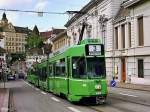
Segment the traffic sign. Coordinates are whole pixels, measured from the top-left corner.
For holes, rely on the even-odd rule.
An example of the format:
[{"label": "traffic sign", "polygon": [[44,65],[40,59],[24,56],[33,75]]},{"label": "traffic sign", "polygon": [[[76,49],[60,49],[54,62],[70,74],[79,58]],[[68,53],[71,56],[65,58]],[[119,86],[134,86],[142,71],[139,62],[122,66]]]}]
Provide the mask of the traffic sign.
[{"label": "traffic sign", "polygon": [[116,85],[116,81],[114,80],[113,79],[110,83],[111,88],[112,87],[115,87]]}]

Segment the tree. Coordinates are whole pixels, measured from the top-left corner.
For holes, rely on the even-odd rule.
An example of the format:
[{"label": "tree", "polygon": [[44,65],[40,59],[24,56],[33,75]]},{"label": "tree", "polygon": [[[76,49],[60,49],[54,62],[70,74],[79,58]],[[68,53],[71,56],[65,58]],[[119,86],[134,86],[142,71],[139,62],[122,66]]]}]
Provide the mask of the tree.
[{"label": "tree", "polygon": [[23,53],[10,53],[12,54],[7,54],[6,57],[6,61],[8,66],[12,65],[15,61],[20,60],[21,61],[25,61],[26,55]]},{"label": "tree", "polygon": [[43,42],[42,38],[37,35],[33,34],[31,34],[27,39],[27,43],[26,47],[31,49],[32,48],[41,48],[43,44]]},{"label": "tree", "polygon": [[43,47],[44,44],[42,38],[41,36],[40,38],[39,31],[36,25],[35,26],[30,36],[28,36],[27,41],[26,48],[29,49],[35,48],[39,48]]}]

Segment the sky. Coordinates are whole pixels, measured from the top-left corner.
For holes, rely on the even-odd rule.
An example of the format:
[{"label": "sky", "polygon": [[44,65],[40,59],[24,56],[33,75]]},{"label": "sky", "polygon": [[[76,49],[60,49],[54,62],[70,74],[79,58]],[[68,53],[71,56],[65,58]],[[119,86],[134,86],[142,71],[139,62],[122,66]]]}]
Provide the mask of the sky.
[{"label": "sky", "polygon": [[[79,10],[89,2],[91,0],[0,0],[0,9],[9,9],[24,10],[38,11],[55,12],[59,12],[63,13],[67,11],[76,10],[78,11]],[[17,12],[13,12],[5,11],[8,21],[12,23],[15,26],[28,27],[31,29],[33,29],[34,25],[37,25],[40,31],[47,31],[51,29],[52,27],[57,28],[64,28],[64,26],[68,20],[69,19],[69,15],[65,14],[64,16],[63,14],[61,15],[43,14],[43,16],[38,16],[38,14],[30,13]],[[2,11],[0,10],[0,20],[4,11]]]}]

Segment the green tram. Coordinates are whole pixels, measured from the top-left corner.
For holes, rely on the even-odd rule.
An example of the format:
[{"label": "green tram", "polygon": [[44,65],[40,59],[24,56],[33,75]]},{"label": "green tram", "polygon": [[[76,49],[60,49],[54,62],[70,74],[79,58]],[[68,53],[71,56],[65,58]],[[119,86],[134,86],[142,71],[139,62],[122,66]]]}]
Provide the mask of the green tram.
[{"label": "green tram", "polygon": [[[40,77],[35,79],[40,81],[38,83],[40,88],[48,91],[61,96],[65,96],[69,101],[76,102],[80,101],[84,99],[94,99],[94,100],[97,104],[106,102],[107,92],[107,85],[105,67],[104,44],[100,44],[100,40],[96,39],[85,39],[87,40],[82,40],[80,44],[79,45],[75,45],[69,48],[63,52],[59,53],[58,52],[54,54],[46,61],[44,61],[37,65],[35,70],[37,74],[32,74],[34,75]],[[29,77],[28,80],[30,79]],[[38,81],[33,81],[36,82]]]},{"label": "green tram", "polygon": [[28,69],[27,76],[27,81],[33,84],[38,87],[39,85],[39,77],[37,73],[38,73],[37,70],[37,65],[38,64],[34,65],[32,69]]}]

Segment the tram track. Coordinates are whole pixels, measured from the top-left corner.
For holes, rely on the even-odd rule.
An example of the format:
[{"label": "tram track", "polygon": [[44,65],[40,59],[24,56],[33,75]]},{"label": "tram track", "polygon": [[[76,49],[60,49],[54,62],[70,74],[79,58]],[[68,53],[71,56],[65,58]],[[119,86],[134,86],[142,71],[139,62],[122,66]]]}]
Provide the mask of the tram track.
[{"label": "tram track", "polygon": [[133,102],[129,102],[125,100],[119,99],[115,98],[117,99],[114,98],[112,103],[111,99],[106,102],[106,104],[102,105],[94,106],[90,106],[89,108],[94,110],[98,112],[111,112],[109,111],[114,112],[136,112],[136,111],[130,108],[125,107],[127,106],[120,105],[116,105],[117,102],[118,104],[118,100],[120,102],[124,102],[125,104],[130,103],[132,103],[140,105],[149,107],[149,105],[146,105],[138,103]]},{"label": "tram track", "polygon": [[140,99],[136,99],[136,100],[132,98],[121,97],[109,96],[109,99],[115,99],[127,102],[138,104],[145,106],[150,106],[150,104],[145,101],[146,100]]}]

